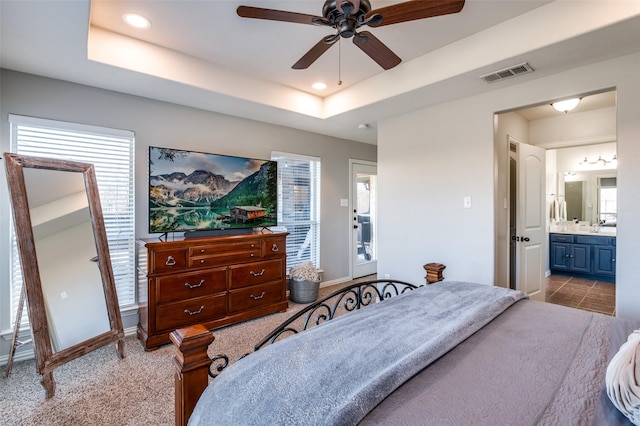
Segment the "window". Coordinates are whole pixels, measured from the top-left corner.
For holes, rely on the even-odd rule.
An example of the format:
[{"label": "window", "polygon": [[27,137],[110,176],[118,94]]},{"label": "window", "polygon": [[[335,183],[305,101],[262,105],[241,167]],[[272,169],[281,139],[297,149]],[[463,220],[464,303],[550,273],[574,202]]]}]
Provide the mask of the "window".
[{"label": "window", "polygon": [[[133,132],[13,115],[9,115],[11,127],[11,151],[18,154],[63,159],[94,164],[109,246],[112,265],[119,301],[121,308],[135,303],[135,281],[134,190],[134,136]],[[11,231],[11,305],[12,323],[15,319],[22,283],[22,274],[14,232]],[[28,320],[24,314],[22,321]]]},{"label": "window", "polygon": [[287,238],[287,271],[293,266],[310,261],[318,268],[320,268],[320,179],[321,162],[319,158],[285,153],[279,153],[273,152],[272,159],[278,161],[278,224],[285,227],[290,234]]}]

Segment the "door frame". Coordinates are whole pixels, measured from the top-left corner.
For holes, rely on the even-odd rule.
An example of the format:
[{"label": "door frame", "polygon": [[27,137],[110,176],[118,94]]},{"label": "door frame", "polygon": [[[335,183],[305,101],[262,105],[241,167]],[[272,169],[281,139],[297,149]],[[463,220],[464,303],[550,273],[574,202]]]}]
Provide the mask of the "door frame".
[{"label": "door frame", "polygon": [[353,191],[354,185],[353,178],[354,166],[358,165],[371,166],[376,167],[376,171],[378,166],[377,162],[365,160],[353,159],[349,158],[349,192],[347,217],[349,233],[349,278],[353,280],[354,274],[354,266],[356,262],[357,251],[355,250],[357,242],[354,237],[353,226],[353,214],[355,208],[354,201],[354,195]]}]

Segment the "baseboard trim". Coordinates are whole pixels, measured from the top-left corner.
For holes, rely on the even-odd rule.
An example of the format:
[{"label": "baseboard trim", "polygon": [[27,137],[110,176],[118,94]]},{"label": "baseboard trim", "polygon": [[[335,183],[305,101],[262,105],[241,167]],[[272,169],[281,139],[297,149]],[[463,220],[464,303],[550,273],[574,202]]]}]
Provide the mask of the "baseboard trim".
[{"label": "baseboard trim", "polygon": [[343,278],[333,279],[335,280],[325,281],[321,282],[320,287],[321,288],[343,283],[346,282],[351,281],[351,278],[347,277],[341,277]]}]

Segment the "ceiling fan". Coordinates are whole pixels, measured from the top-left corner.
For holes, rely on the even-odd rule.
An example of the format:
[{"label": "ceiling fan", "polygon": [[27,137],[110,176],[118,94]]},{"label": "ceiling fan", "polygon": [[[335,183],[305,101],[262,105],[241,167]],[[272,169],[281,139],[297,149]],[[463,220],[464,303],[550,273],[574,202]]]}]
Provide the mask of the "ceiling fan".
[{"label": "ceiling fan", "polygon": [[465,4],[465,0],[411,0],[372,10],[370,0],[326,0],[323,7],[322,16],[317,16],[293,12],[246,6],[239,6],[236,13],[242,17],[331,27],[337,30],[335,34],[324,37],[305,54],[291,67],[295,69],[306,69],[312,64],[340,38],[353,38],[353,43],[385,70],[392,68],[399,64],[401,60],[398,56],[369,31],[358,31],[362,26],[376,27],[460,12]]}]

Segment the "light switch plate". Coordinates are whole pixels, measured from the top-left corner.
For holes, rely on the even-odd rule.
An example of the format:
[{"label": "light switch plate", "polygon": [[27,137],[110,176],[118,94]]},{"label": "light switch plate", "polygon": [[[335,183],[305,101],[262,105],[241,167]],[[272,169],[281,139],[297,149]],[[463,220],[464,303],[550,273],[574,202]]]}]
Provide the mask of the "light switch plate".
[{"label": "light switch plate", "polygon": [[340,202],[340,206],[343,207],[348,207],[348,199],[341,199]]},{"label": "light switch plate", "polygon": [[465,198],[464,196],[464,208],[470,209],[471,207],[471,198],[470,196],[466,196]]}]

